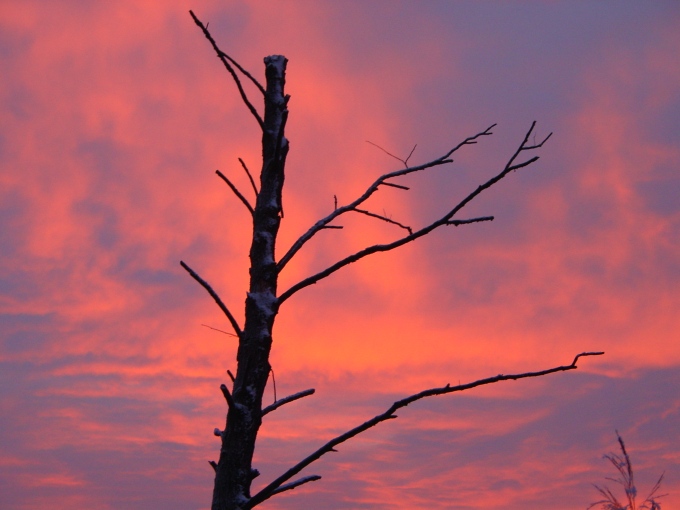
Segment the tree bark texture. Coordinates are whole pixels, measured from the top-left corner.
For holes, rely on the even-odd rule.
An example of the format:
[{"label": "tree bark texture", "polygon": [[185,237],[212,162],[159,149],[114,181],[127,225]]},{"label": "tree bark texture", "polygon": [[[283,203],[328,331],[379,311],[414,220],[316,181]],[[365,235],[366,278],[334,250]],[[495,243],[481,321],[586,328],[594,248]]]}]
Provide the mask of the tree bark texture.
[{"label": "tree bark texture", "polygon": [[262,143],[263,158],[259,190],[253,214],[253,236],[250,251],[250,283],[245,305],[245,325],[239,337],[236,372],[231,399],[225,394],[229,405],[225,430],[221,433],[222,441],[219,460],[217,464],[212,504],[212,510],[235,510],[247,503],[251,496],[250,491],[251,483],[257,472],[251,468],[257,434],[261,423],[262,398],[270,370],[269,358],[272,342],[272,332],[275,318],[278,311],[275,245],[282,215],[282,192],[288,144],[284,131],[288,113],[287,106],[288,97],[284,94],[286,59],[282,56],[269,56],[264,59],[266,70],[266,85]]}]

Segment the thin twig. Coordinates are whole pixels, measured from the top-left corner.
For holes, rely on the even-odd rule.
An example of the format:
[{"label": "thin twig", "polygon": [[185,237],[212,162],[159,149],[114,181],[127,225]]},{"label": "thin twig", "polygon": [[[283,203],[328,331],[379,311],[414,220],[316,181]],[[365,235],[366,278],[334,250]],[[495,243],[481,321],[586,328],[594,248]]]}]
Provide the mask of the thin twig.
[{"label": "thin twig", "polygon": [[384,182],[380,184],[382,185],[392,187],[404,190],[410,190],[410,188],[406,186],[396,184],[387,182]]},{"label": "thin twig", "polygon": [[454,161],[448,158],[463,146],[475,144],[478,138],[492,135],[492,129],[497,124],[494,124],[486,129],[474,135],[467,138],[452,148],[445,155],[423,164],[394,171],[382,175],[371,184],[362,195],[348,205],[337,208],[330,214],[324,218],[320,219],[301,236],[294,243],[276,265],[279,273],[293,257],[311,238],[328,224],[336,218],[341,215],[354,210],[373,195],[377,191],[381,185],[393,186],[399,188],[408,189],[387,181],[394,178],[399,177],[449,163]]},{"label": "thin twig", "polygon": [[201,326],[205,327],[210,329],[230,336],[237,337],[237,335],[222,330],[217,328],[215,328],[205,324],[201,324]]},{"label": "thin twig", "polygon": [[[535,120],[527,132],[523,141],[504,167],[502,171],[478,187],[441,218],[411,234],[387,244],[372,245],[344,258],[323,270],[293,285],[279,296],[278,303],[282,303],[296,292],[325,278],[346,266],[374,253],[390,251],[426,235],[435,229],[448,224],[456,214],[481,193],[492,186],[513,171],[526,166],[538,160],[538,155],[522,163],[515,163],[516,158],[525,149],[527,141],[535,126]],[[356,209],[357,203],[364,200],[371,194],[385,176],[382,176],[365,194],[350,205],[342,207],[319,222],[298,240],[280,262],[279,266],[288,261],[297,250],[320,228],[343,212]],[[490,134],[491,127],[486,130],[466,139],[444,156],[448,158],[454,150],[467,144],[476,143],[476,138]],[[419,167],[414,167],[391,173],[386,176],[402,175],[418,169],[423,169],[423,165]],[[436,162],[447,162],[451,160],[439,158]],[[549,136],[535,147],[541,147]],[[433,166],[431,161],[425,165]]]},{"label": "thin twig", "polygon": [[311,388],[294,394],[276,401],[272,404],[262,409],[261,416],[263,416],[269,413],[286,404],[310,395],[314,394],[315,389]]},{"label": "thin twig", "polygon": [[359,209],[354,209],[355,212],[360,213],[366,215],[370,217],[376,218],[381,220],[398,226],[406,230],[411,234],[413,233],[411,227],[402,224],[385,216],[379,215],[365,210]]},{"label": "thin twig", "polygon": [[[218,57],[231,75],[236,84],[242,99],[244,103],[257,121],[261,129],[264,130],[264,122],[255,108],[249,100],[237,75],[230,63],[235,61],[220,49],[211,35],[206,26],[196,17],[194,13],[190,10],[190,14],[196,24],[200,27],[204,34],[211,44],[216,52]],[[236,65],[241,71],[258,85],[261,90],[263,90],[261,85],[258,84],[250,74],[245,72],[240,65]]]},{"label": "thin twig", "polygon": [[494,220],[494,216],[486,216],[484,217],[480,217],[468,219],[460,220],[451,220],[447,222],[446,221],[446,225],[450,225],[457,226],[467,224],[475,223],[479,222],[492,221]]},{"label": "thin twig", "polygon": [[332,451],[338,445],[384,421],[397,418],[396,411],[407,406],[412,403],[423,398],[468,390],[476,387],[508,380],[517,380],[525,378],[538,377],[554,373],[577,369],[576,361],[581,357],[603,355],[605,352],[583,352],[575,357],[571,365],[561,366],[535,372],[506,375],[500,374],[496,376],[483,379],[470,383],[454,386],[447,385],[443,387],[428,389],[395,402],[385,412],[346,432],[329,441],[310,455],[292,467],[253,496],[243,508],[250,509],[271,497],[279,487],[306,467],[326,454]]},{"label": "thin twig", "polygon": [[246,207],[253,216],[254,214],[254,210],[252,206],[244,196],[240,192],[236,187],[220,170],[216,170],[216,174],[225,181],[230,188],[234,193]]},{"label": "thin twig", "polygon": [[243,333],[234,317],[211,286],[204,280],[184,262],[180,260],[180,265],[202,286],[203,286],[210,295],[215,301],[219,307],[227,317],[237,336],[240,338]]},{"label": "thin twig", "polygon": [[253,189],[256,197],[260,194],[257,188],[254,180],[251,173],[250,172],[242,158],[237,158],[244,169],[249,179]]}]

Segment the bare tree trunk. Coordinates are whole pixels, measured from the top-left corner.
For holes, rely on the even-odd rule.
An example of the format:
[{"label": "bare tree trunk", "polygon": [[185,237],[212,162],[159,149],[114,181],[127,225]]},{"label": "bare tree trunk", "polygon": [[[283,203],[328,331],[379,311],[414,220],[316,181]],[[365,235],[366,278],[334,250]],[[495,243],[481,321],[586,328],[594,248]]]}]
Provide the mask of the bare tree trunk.
[{"label": "bare tree trunk", "polygon": [[[521,156],[541,148],[551,135],[539,142],[535,142],[534,121],[515,151],[501,170],[480,185],[454,206],[426,225],[414,228],[385,216],[360,208],[383,186],[406,191],[410,188],[393,181],[402,176],[453,163],[452,153],[491,135],[495,124],[467,138],[437,158],[412,167],[408,163],[413,151],[404,159],[388,153],[405,167],[379,176],[355,201],[339,206],[335,198],[333,211],[310,227],[277,261],[275,255],[275,243],[283,214],[282,197],[285,163],[289,145],[284,133],[288,114],[287,105],[289,98],[284,91],[287,60],[282,55],[265,57],[266,85],[262,85],[231,57],[219,49],[206,26],[190,11],[195,23],[199,26],[235,82],[244,103],[262,130],[262,165],[259,191],[244,161],[239,160],[250,180],[256,199],[254,208],[249,201],[222,172],[216,172],[248,210],[253,218],[253,235],[250,250],[250,285],[245,304],[245,323],[243,329],[212,287],[185,263],[180,261],[183,268],[206,289],[226,316],[239,340],[236,377],[229,372],[233,383],[231,392],[225,384],[220,387],[228,406],[225,431],[214,430],[222,438],[219,462],[210,462],[216,472],[211,510],[249,510],[274,496],[321,478],[316,474],[289,481],[302,470],[342,443],[378,424],[396,418],[395,411],[423,398],[463,391],[487,384],[540,376],[576,369],[579,357],[599,355],[603,352],[584,352],[576,356],[571,364],[533,372],[489,377],[471,383],[427,389],[395,402],[388,410],[332,439],[251,496],[251,483],[259,473],[252,466],[256,440],[263,416],[283,405],[315,393],[311,388],[283,398],[262,410],[262,398],[271,368],[269,362],[274,321],[281,305],[297,292],[326,278],[350,264],[374,254],[393,250],[427,235],[438,228],[492,221],[494,216],[459,217],[459,212],[483,192],[514,172],[537,162],[539,155],[521,161]],[[384,221],[408,232],[388,243],[370,245],[301,280],[279,294],[277,289],[278,275],[307,242],[324,229],[343,228],[333,222],[341,216],[353,213]],[[264,97],[264,116],[260,115],[248,98],[236,69],[252,83]]]},{"label": "bare tree trunk", "polygon": [[284,181],[284,169],[288,146],[284,131],[288,112],[286,106],[288,98],[284,94],[286,59],[282,56],[265,57],[266,73],[265,109],[263,123],[263,160],[260,188],[253,214],[253,236],[250,252],[250,287],[245,306],[245,325],[240,335],[237,359],[237,369],[231,398],[225,393],[229,406],[226,427],[222,435],[222,445],[217,465],[212,505],[212,510],[235,510],[249,501],[251,481],[258,473],[251,467],[257,433],[261,424],[262,397],[270,370],[269,357],[272,341],[272,330],[278,309],[277,294],[277,272],[275,256],[275,243],[282,215],[282,189]]}]

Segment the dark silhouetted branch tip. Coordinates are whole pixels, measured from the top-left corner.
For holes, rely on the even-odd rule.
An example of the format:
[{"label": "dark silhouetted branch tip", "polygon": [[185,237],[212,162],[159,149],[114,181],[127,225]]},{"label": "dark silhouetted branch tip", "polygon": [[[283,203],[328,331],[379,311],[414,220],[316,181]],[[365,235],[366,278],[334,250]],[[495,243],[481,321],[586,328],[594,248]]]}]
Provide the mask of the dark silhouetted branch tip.
[{"label": "dark silhouetted branch tip", "polygon": [[254,210],[252,206],[249,202],[240,192],[236,187],[220,170],[216,170],[216,174],[223,180],[224,180],[229,187],[232,191],[237,197],[243,203],[252,216],[254,214]]},{"label": "dark silhouetted branch tip", "polygon": [[238,158],[239,161],[246,173],[248,177],[255,194],[256,198],[259,194],[259,192],[256,185],[251,173],[250,172],[242,158]]},{"label": "dark silhouetted branch tip", "polygon": [[235,382],[235,378],[233,374],[230,370],[227,370],[227,373],[230,378],[233,384]]},{"label": "dark silhouetted branch tip", "polygon": [[214,428],[213,432],[214,436],[219,437],[223,436],[222,435],[222,431],[218,428]]},{"label": "dark silhouetted branch tip", "polygon": [[392,187],[404,190],[410,190],[410,188],[406,186],[396,184],[387,182],[381,182],[380,185],[389,186],[387,187]]},{"label": "dark silhouetted branch tip", "polygon": [[227,317],[237,336],[240,337],[242,332],[234,317],[211,286],[204,280],[192,269],[188,265],[182,261],[180,261],[180,265],[206,290],[215,301],[219,307]]},{"label": "dark silhouetted branch tip", "polygon": [[377,214],[364,210],[355,208],[354,211],[361,214],[378,219],[397,226],[408,231],[411,236],[413,233],[412,229],[408,226],[382,215]]},{"label": "dark silhouetted branch tip", "polygon": [[255,119],[262,130],[264,130],[264,122],[255,108],[249,100],[238,76],[231,65],[231,62],[258,87],[263,94],[265,94],[264,88],[243,68],[237,62],[218,47],[214,39],[208,30],[192,11],[189,11],[191,16],[194,21],[201,29],[204,35],[210,42],[218,57],[232,77],[237,87],[242,100]]},{"label": "dark silhouetted branch tip", "polygon": [[577,365],[576,364],[578,360],[580,357],[605,355],[605,351],[597,351],[595,352],[584,352],[577,355],[575,357],[571,365],[572,367],[576,367]]},{"label": "dark silhouetted branch tip", "polygon": [[297,400],[313,394],[315,393],[315,389],[308,389],[283,398],[266,407],[262,410],[261,415],[263,416],[269,413],[286,404]]},{"label": "dark silhouetted branch tip", "polygon": [[[560,366],[538,371],[506,375],[502,374],[453,387],[448,384],[439,388],[431,388],[409,396],[393,403],[389,409],[358,426],[332,439],[292,467],[261,490],[252,498],[253,506],[269,498],[279,487],[306,467],[334,449],[338,445],[385,421],[397,418],[395,411],[423,398],[468,390],[481,386],[496,383],[502,381],[544,376],[548,374],[572,370],[577,368],[574,364],[566,366]],[[576,359],[581,356],[590,356],[604,354],[600,352],[587,352],[577,355]]]},{"label": "dark silhouetted branch tip", "polygon": [[216,473],[217,471],[217,463],[211,460],[212,461],[208,461],[211,466],[214,470]]}]

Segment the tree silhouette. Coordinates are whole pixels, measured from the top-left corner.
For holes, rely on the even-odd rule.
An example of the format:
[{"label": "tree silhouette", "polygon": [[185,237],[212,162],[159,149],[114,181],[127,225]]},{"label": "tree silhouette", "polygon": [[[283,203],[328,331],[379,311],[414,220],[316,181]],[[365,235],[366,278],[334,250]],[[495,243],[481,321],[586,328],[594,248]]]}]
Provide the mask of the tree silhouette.
[{"label": "tree silhouette", "polygon": [[[281,257],[276,256],[277,235],[283,217],[282,194],[289,143],[284,133],[288,116],[289,95],[284,92],[287,59],[279,54],[265,57],[265,82],[264,86],[235,60],[220,49],[205,25],[190,11],[193,20],[200,28],[235,83],[242,100],[262,131],[262,163],[258,185],[244,162],[239,160],[250,181],[256,198],[253,205],[222,172],[216,172],[251,214],[253,223],[250,251],[250,282],[245,303],[245,321],[242,327],[209,283],[183,261],[181,265],[211,296],[228,319],[238,339],[236,375],[230,373],[231,389],[223,383],[220,388],[228,406],[225,429],[214,431],[221,439],[219,461],[211,463],[215,471],[212,510],[248,510],[275,495],[319,479],[318,475],[306,476],[290,482],[300,471],[343,442],[384,421],[396,418],[396,411],[419,399],[461,391],[496,382],[541,376],[576,369],[579,357],[604,354],[600,352],[585,352],[577,355],[570,364],[533,372],[495,376],[465,384],[428,389],[395,402],[384,412],[331,440],[255,493],[251,494],[252,481],[260,474],[251,464],[262,417],[283,405],[314,393],[312,388],[276,401],[262,409],[262,398],[271,369],[269,359],[273,341],[272,330],[281,305],[299,291],[322,280],[345,267],[375,253],[391,251],[445,226],[458,226],[494,220],[493,216],[460,217],[459,213],[483,192],[513,172],[535,163],[540,157],[525,155],[542,147],[552,134],[537,142],[530,142],[537,124],[533,122],[521,142],[501,170],[454,205],[445,207],[442,215],[424,226],[413,228],[380,214],[369,211],[364,204],[383,186],[405,190],[410,188],[398,183],[399,177],[452,163],[451,155],[491,134],[495,124],[465,139],[434,160],[411,166],[409,160],[390,155],[400,161],[403,167],[380,176],[356,199],[345,205],[335,204],[333,211],[313,225],[295,241]],[[405,231],[404,235],[389,243],[370,245],[301,280],[282,292],[278,288],[279,275],[300,250],[321,230],[343,228],[333,221],[349,213],[356,213],[387,222]],[[264,98],[263,114],[251,102],[241,82],[242,77],[251,82]]]}]

